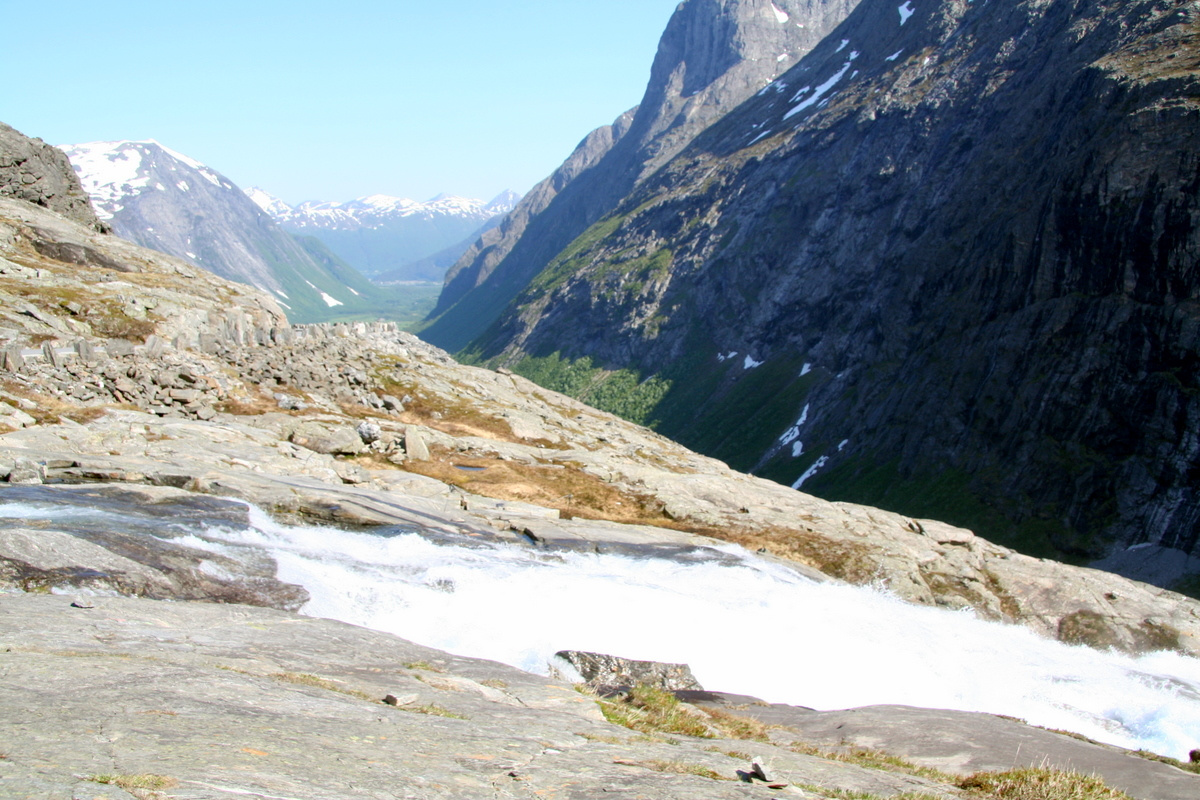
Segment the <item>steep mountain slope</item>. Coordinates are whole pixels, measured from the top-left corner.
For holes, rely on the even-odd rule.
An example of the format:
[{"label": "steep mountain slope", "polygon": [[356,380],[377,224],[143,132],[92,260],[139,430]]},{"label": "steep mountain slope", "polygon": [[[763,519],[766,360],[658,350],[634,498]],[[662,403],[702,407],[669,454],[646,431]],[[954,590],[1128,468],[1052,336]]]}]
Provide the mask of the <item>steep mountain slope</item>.
[{"label": "steep mountain slope", "polygon": [[443,195],[425,203],[383,195],[374,195],[343,203],[309,202],[293,207],[259,188],[251,188],[246,194],[288,232],[316,237],[340,257],[366,275],[388,274],[392,281],[415,280],[442,281],[446,269],[419,263],[450,247],[458,246],[465,250],[463,241],[476,235],[494,219],[511,211],[520,197],[508,191],[488,202]]},{"label": "steep mountain slope", "polygon": [[868,0],[796,67],[721,121],[554,259],[475,349],[477,354],[619,411],[659,422],[659,430],[729,463],[821,494],[949,520],[1032,552],[1091,558],[1115,554],[1105,565],[1168,584],[1180,578],[1200,536],[1200,284],[1200,20],[1195,3],[1089,0],[1014,3]]},{"label": "steep mountain slope", "polygon": [[101,142],[63,147],[102,219],[110,223],[117,234],[150,248],[182,258],[217,275],[273,292],[295,322],[313,322],[373,311],[365,299],[377,292],[367,280],[314,242],[303,244],[281,229],[224,176],[209,167],[152,141],[140,142]]},{"label": "steep mountain slope", "polygon": [[561,168],[531,191],[499,228],[484,236],[446,275],[446,285],[431,324],[421,333],[424,339],[456,351],[485,330],[516,295],[558,253],[589,226],[608,213],[638,183],[667,162],[705,128],[783,72],[820,41],[856,5],[857,0],[686,0],[676,10],[660,42],[646,92],[640,106],[587,136]]}]

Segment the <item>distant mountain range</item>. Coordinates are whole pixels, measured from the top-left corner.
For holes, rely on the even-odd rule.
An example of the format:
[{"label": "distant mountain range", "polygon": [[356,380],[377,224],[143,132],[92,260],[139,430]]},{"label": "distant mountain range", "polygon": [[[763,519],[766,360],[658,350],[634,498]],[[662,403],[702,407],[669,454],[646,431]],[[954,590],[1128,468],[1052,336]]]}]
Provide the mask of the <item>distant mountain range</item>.
[{"label": "distant mountain range", "polygon": [[379,310],[379,289],[312,237],[296,237],[281,228],[224,175],[197,161],[151,140],[88,143],[62,146],[100,218],[112,226],[114,232],[141,245],[185,259],[217,275],[254,286],[274,294],[293,322],[315,322],[361,314],[374,317]]},{"label": "distant mountain range", "polygon": [[332,251],[363,273],[383,282],[416,281],[442,282],[446,271],[482,232],[491,228],[515,206],[520,197],[508,190],[489,202],[446,195],[424,202],[384,195],[373,195],[346,202],[307,202],[293,206],[255,186],[245,193],[286,231],[316,237]]}]

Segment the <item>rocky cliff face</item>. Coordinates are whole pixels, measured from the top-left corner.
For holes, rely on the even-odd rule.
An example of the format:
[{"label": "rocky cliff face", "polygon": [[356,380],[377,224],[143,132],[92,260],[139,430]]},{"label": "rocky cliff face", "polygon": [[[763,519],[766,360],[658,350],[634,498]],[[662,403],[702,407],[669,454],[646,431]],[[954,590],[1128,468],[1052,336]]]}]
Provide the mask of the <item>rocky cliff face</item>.
[{"label": "rocky cliff face", "polygon": [[855,0],[689,0],[680,4],[660,42],[647,91],[640,106],[589,135],[556,173],[533,189],[499,229],[489,233],[450,270],[432,323],[421,335],[429,341],[455,351],[483,332],[526,284],[587,227],[609,213],[633,187],[672,158],[701,131],[787,69],[821,40],[856,4]]},{"label": "rocky cliff face", "polygon": [[37,139],[31,139],[0,122],[0,197],[9,197],[43,206],[98,231],[108,231],[108,226],[101,222],[63,152]]},{"label": "rocky cliff face", "polygon": [[203,164],[152,141],[138,142],[101,142],[64,147],[99,212],[121,236],[142,245],[181,258],[216,275],[271,291],[296,322],[323,321],[343,311],[365,310],[364,298],[374,295],[370,282],[326,250],[319,242],[298,240],[283,230],[224,175]]},{"label": "rocky cliff face", "polygon": [[1200,532],[1197,259],[1200,249],[1200,24],[1194,4],[1149,2],[993,3],[863,1],[844,23],[787,73],[713,126],[545,268],[477,347],[477,355],[659,423],[660,430],[733,465],[823,494],[952,520],[1031,551],[1093,558],[1144,543],[1164,559],[1142,559],[1141,574],[1167,584],[1179,579]]}]

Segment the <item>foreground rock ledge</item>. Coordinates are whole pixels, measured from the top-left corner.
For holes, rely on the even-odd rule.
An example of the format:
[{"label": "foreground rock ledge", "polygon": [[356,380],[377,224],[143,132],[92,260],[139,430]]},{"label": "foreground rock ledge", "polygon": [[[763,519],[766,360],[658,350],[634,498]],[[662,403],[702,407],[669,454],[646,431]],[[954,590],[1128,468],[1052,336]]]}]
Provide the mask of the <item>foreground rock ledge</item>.
[{"label": "foreground rock ledge", "polygon": [[[1041,763],[1100,774],[1112,785],[1146,800],[1190,800],[1200,795],[1200,778],[1167,765],[988,715],[888,707],[821,713],[795,707],[759,704],[733,707],[735,712],[789,726],[772,732],[772,743],[666,736],[656,742],[604,721],[593,700],[567,685],[487,661],[458,657],[354,626],[261,608],[120,598],[94,599],[92,608],[76,608],[67,597],[0,593],[0,798],[129,800],[120,788],[86,781],[86,776],[156,774],[173,780],[170,798],[201,800],[249,796],[317,800],[360,798],[734,798],[784,796],[736,781],[737,771],[750,769],[746,754],[765,767],[773,780],[889,796],[909,792],[955,797],[952,787],[909,775],[868,769],[793,752],[785,746],[798,740],[834,748],[842,739],[897,751],[914,761],[957,773]],[[717,778],[661,771],[689,766],[711,771]],[[701,702],[729,705],[739,699],[702,692]],[[417,698],[397,707],[381,702],[388,693]]]}]

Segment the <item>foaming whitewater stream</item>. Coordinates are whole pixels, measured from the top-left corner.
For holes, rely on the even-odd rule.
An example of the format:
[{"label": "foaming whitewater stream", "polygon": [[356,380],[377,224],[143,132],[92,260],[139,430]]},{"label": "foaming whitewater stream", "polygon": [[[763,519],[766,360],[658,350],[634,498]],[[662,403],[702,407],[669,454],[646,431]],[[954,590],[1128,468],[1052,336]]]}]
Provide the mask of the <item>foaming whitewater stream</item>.
[{"label": "foaming whitewater stream", "polygon": [[[599,651],[633,658],[688,663],[705,687],[821,709],[894,704],[1006,714],[1132,749],[1143,748],[1182,759],[1200,743],[1200,661],[1169,652],[1136,657],[1068,646],[1038,637],[1025,628],[982,621],[971,614],[910,605],[877,590],[816,583],[734,547],[662,557],[555,552],[462,539],[431,538],[415,531],[351,532],[332,528],[283,526],[252,507],[249,526],[201,518],[170,522],[172,542],[236,558],[264,549],[277,560],[279,579],[303,585],[313,597],[302,612],[384,631],[457,654],[492,659],[545,675],[550,656],[562,649]],[[0,496],[0,526],[7,519],[46,519],[62,529],[96,512],[60,504],[4,502]]]}]

